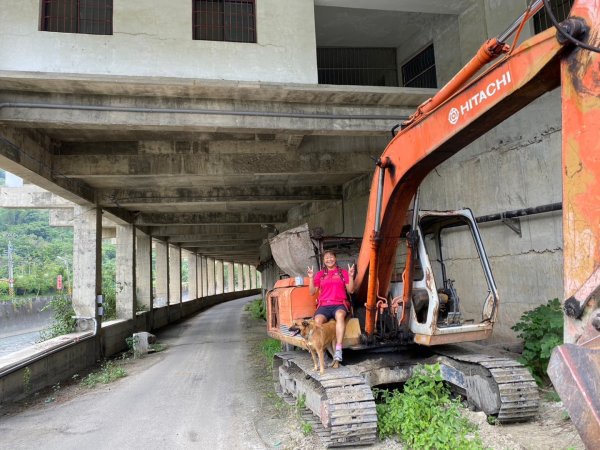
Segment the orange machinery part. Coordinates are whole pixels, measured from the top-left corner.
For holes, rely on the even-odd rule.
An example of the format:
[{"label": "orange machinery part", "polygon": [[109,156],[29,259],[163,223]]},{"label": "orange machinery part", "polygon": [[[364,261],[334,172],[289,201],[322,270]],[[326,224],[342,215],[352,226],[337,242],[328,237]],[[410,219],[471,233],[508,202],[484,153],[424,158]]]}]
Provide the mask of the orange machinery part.
[{"label": "orange machinery part", "polygon": [[[308,278],[304,278],[303,286],[296,286],[295,282],[295,278],[288,278],[279,280],[275,284],[273,290],[268,294],[267,299],[268,305],[267,307],[269,315],[274,313],[270,310],[272,293],[277,293],[278,303],[278,321],[280,325],[291,326],[294,320],[313,316],[316,310],[316,303],[317,295],[309,295]],[[271,328],[270,316],[267,319],[269,331]],[[280,331],[277,327],[272,331]]]}]

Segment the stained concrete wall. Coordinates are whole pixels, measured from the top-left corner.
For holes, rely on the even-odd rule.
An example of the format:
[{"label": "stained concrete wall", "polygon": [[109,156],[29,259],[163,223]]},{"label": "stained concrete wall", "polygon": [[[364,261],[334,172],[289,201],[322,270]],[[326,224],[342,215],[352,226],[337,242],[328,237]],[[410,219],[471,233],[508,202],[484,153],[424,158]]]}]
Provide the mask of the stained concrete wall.
[{"label": "stained concrete wall", "polygon": [[317,83],[313,0],[262,0],[257,3],[257,43],[241,43],[192,40],[192,2],[167,2],[160,0],[113,0],[113,36],[48,32],[40,31],[40,0],[0,0],[0,70],[145,76],[157,76],[254,81],[308,83]]}]

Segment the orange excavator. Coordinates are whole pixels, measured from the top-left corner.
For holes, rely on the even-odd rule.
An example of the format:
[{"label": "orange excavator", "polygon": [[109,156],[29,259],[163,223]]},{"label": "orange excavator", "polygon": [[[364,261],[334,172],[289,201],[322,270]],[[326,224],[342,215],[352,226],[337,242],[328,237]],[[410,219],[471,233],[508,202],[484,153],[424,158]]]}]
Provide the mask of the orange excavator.
[{"label": "orange excavator", "polygon": [[[282,233],[270,240],[274,261],[291,277],[277,281],[266,300],[268,334],[289,346],[306,348],[306,341],[288,330],[294,320],[312,316],[317,308],[303,276],[307,265],[315,265],[324,249],[337,248],[339,262],[356,260],[354,312],[346,327],[344,365],[319,376],[304,352],[287,351],[276,356],[274,370],[282,396],[302,398],[324,443],[330,447],[372,443],[376,438],[376,412],[371,387],[406,382],[416,364],[439,362],[444,379],[471,404],[502,422],[529,420],[536,414],[539,400],[536,384],[526,369],[505,354],[485,352],[470,342],[490,338],[499,308],[499,297],[475,217],[469,209],[450,211],[425,211],[418,208],[418,187],[427,174],[470,143],[548,91],[560,87],[562,98],[562,139],[565,344],[554,350],[548,372],[583,440],[590,449],[600,441],[600,311],[598,297],[600,282],[600,5],[600,0],[576,0],[566,21],[557,23],[546,0],[531,2],[525,13],[502,34],[484,43],[474,58],[435,96],[422,104],[406,122],[392,130],[394,136],[380,157],[372,183],[363,239],[327,238],[305,226]],[[460,291],[452,277],[461,279],[459,266],[446,259],[446,252],[465,246],[464,230],[470,231],[472,250],[462,250],[481,262],[481,277],[472,288]],[[543,6],[554,26],[514,47],[506,42],[512,36],[515,44],[524,25]],[[488,287],[478,312],[463,299],[484,287]]]}]

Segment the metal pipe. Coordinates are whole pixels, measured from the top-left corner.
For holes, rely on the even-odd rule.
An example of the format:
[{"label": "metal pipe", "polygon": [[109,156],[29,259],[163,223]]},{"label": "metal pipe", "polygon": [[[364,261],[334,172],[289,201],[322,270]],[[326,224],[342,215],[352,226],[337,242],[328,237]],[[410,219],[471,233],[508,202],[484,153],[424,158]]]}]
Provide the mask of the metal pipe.
[{"label": "metal pipe", "polygon": [[522,13],[520,17],[513,22],[504,32],[497,36],[497,40],[502,43],[505,43],[508,38],[514,33],[519,26],[521,22],[525,19],[527,15],[532,15],[538,12],[542,8],[543,4],[543,0],[536,0],[532,5],[530,9]]},{"label": "metal pipe", "polygon": [[505,219],[520,217],[562,210],[562,202],[553,203],[539,206],[521,209],[507,211],[500,213],[493,214],[476,217],[475,219],[477,223],[483,223]]}]

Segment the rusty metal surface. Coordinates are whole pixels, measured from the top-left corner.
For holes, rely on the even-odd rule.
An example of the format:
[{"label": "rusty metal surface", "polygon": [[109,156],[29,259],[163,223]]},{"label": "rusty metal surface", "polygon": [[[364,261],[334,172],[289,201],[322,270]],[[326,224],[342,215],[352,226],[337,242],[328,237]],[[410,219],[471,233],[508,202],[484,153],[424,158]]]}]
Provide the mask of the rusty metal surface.
[{"label": "rusty metal surface", "polygon": [[600,350],[583,348],[573,344],[565,344],[558,347],[553,351],[548,368],[548,373],[556,390],[568,411],[572,420],[588,450],[597,449],[600,442]]},{"label": "rusty metal surface", "polygon": [[292,277],[306,275],[307,266],[314,266],[316,271],[318,266],[313,244],[310,237],[308,225],[304,224],[300,226],[283,232],[275,236],[269,240],[273,257],[277,265],[287,274]]}]

